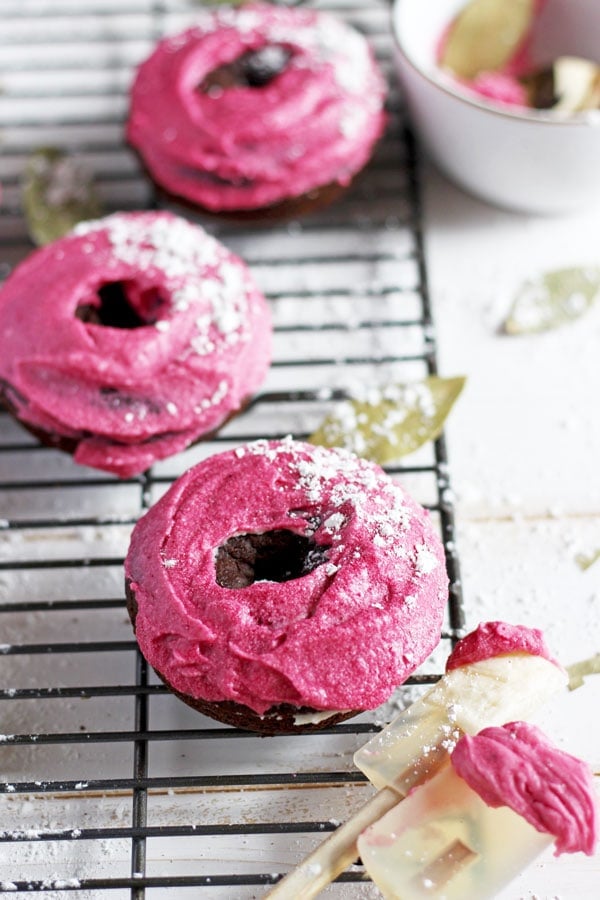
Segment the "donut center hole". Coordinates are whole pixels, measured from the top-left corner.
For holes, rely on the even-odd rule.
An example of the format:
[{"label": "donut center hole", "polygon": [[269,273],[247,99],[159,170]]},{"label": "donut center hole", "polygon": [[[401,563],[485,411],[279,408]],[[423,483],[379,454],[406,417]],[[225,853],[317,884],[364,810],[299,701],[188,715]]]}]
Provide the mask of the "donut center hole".
[{"label": "donut center hole", "polygon": [[299,578],[311,572],[328,559],[327,553],[331,545],[319,545],[312,539],[285,529],[277,529],[265,533],[236,535],[230,538],[218,548],[216,556],[216,580],[219,586],[227,588],[244,588],[258,581],[283,582]]},{"label": "donut center hole", "polygon": [[231,62],[224,64],[209,72],[199,86],[201,92],[217,95],[225,89],[233,87],[240,87],[261,88],[266,86],[285,70],[292,56],[292,51],[283,45],[271,44],[256,50],[249,50]]},{"label": "donut center hole", "polygon": [[120,281],[103,283],[97,290],[97,301],[78,305],[75,316],[85,323],[121,329],[132,329],[155,324],[166,304],[164,299],[157,288],[141,289],[135,282]]}]

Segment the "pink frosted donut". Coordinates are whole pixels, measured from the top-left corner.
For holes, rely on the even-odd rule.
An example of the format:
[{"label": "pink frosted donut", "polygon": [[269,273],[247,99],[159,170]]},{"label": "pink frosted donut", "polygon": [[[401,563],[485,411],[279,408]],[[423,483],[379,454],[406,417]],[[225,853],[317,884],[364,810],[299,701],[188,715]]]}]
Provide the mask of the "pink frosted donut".
[{"label": "pink frosted donut", "polygon": [[306,9],[287,8],[270,4],[253,4],[237,9],[228,8],[206,12],[190,30],[162,40],[139,69],[132,88],[127,138],[140,155],[153,180],[169,193],[212,211],[239,211],[263,209],[332,186],[347,185],[366,163],[385,125],[384,103],[385,85],[365,39],[351,27],[329,15]]},{"label": "pink frosted donut", "polygon": [[247,401],[263,380],[269,364],[271,337],[269,310],[243,262],[199,228],[166,212],[118,214],[79,225],[71,234],[35,252],[16,269],[0,292],[0,396],[21,423],[45,442],[73,453],[76,461],[127,477],[213,432]]},{"label": "pink frosted donut", "polygon": [[426,513],[376,465],[338,449],[316,447],[289,439],[281,442],[260,441],[211,457],[185,473],[135,527],[126,561],[129,607],[141,651],[171,689],[191,705],[221,721],[268,733],[318,727],[383,703],[438,644],[448,585],[443,550]]}]

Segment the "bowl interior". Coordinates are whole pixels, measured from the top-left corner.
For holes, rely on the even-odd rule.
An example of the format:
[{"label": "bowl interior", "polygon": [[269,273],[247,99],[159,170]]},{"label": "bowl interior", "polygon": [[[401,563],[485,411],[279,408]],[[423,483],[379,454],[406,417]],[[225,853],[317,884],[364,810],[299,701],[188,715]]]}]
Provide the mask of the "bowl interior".
[{"label": "bowl interior", "polygon": [[548,63],[560,56],[570,55],[583,57],[600,63],[600,3],[596,0],[547,0],[536,25],[530,50],[533,63]]},{"label": "bowl interior", "polygon": [[[600,2],[596,0],[547,0],[536,22],[530,52],[533,65],[548,63],[560,55],[576,55],[600,62]],[[435,71],[437,51],[440,41],[446,29],[456,15],[467,4],[465,0],[406,0],[395,0],[394,23],[397,40],[402,51],[415,66],[431,75]]]}]

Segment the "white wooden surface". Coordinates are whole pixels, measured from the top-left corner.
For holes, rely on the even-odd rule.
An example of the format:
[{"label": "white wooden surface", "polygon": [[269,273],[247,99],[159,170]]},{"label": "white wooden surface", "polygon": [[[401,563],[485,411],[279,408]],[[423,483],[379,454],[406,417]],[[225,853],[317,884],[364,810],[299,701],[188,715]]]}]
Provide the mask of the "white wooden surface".
[{"label": "white wooden surface", "polygon": [[[447,373],[466,373],[469,383],[447,426],[457,507],[460,550],[468,625],[483,619],[500,618],[542,628],[557,655],[567,665],[600,652],[600,562],[583,573],[575,563],[575,554],[600,548],[600,302],[585,318],[554,332],[526,337],[506,337],[497,332],[517,288],[524,279],[558,267],[599,263],[600,209],[569,217],[526,217],[490,207],[458,190],[432,169],[427,169],[426,231],[430,280],[438,327],[442,368]],[[502,900],[596,900],[600,895],[600,856],[553,857],[551,851],[502,893]],[[544,717],[543,724],[564,749],[588,759],[600,784],[600,676],[593,676],[578,690],[563,697]]]}]

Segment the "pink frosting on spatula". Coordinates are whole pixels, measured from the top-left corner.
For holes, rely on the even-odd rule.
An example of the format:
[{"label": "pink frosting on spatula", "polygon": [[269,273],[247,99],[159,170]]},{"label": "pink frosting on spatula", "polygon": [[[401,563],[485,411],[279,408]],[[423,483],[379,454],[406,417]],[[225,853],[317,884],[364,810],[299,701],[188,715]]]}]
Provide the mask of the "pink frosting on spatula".
[{"label": "pink frosting on spatula", "polygon": [[458,775],[491,807],[508,806],[524,818],[539,831],[553,835],[556,839],[556,855],[581,851],[589,855],[593,854],[598,834],[598,803],[589,766],[581,760],[556,748],[537,727],[525,722],[514,722],[503,726],[486,728],[475,736],[462,736],[451,757],[452,764]]}]

